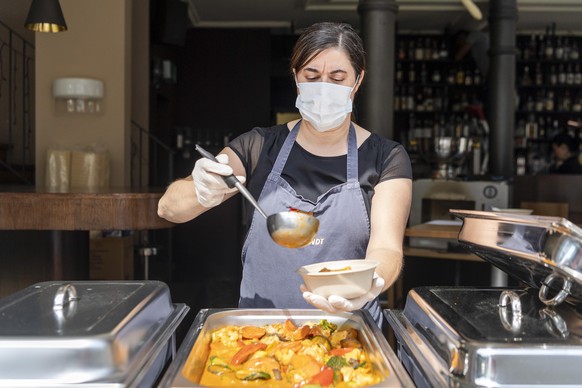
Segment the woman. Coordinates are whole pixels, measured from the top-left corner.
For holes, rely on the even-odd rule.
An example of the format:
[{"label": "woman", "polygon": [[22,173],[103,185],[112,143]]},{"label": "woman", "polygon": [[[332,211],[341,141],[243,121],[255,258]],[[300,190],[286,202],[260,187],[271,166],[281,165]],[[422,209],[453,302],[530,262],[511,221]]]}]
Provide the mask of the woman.
[{"label": "woman", "polygon": [[582,166],[579,161],[578,151],[579,147],[576,140],[567,133],[562,132],[555,135],[552,140],[552,149],[554,158],[554,162],[550,167],[549,172],[555,174],[582,174]]},{"label": "woman", "polygon": [[[158,214],[173,222],[186,222],[234,195],[237,189],[228,189],[222,177],[233,173],[245,184],[267,214],[286,211],[291,207],[313,213],[320,222],[318,234],[311,244],[304,248],[292,249],[279,246],[272,241],[267,231],[264,218],[252,208],[248,216],[252,219],[242,250],[243,270],[239,307],[302,308],[314,306],[328,312],[349,311],[366,307],[379,324],[382,318],[377,296],[397,279],[402,265],[402,244],[411,202],[411,166],[407,153],[401,145],[372,133],[351,121],[352,101],[365,76],[365,56],[361,39],[348,24],[320,23],[307,28],[296,43],[290,65],[298,90],[297,105],[303,119],[267,128],[255,128],[230,142],[217,157],[219,164],[203,157],[195,163],[192,176],[172,183],[160,200]],[[365,259],[379,261],[372,290],[363,297],[351,300],[332,295],[327,299],[306,290],[295,271],[302,265],[341,259]]]}]

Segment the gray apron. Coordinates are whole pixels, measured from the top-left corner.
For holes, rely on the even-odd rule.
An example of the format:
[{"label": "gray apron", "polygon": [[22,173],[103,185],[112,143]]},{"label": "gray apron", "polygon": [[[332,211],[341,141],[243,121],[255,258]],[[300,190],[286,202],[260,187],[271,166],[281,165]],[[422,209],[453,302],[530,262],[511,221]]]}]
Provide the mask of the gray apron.
[{"label": "gray apron", "polygon": [[[303,299],[300,287],[302,279],[296,272],[298,268],[304,265],[325,261],[356,259],[364,259],[370,233],[370,223],[358,178],[358,154],[355,130],[351,123],[348,138],[347,167],[347,182],[334,187],[319,197],[315,203],[298,195],[295,191],[281,176],[282,172],[299,131],[300,121],[289,133],[261,192],[258,202],[267,215],[287,210],[291,207],[313,214],[320,222],[318,233],[310,244],[305,247],[292,249],[280,246],[273,241],[268,232],[265,219],[255,210],[242,251],[243,272],[240,293],[239,308],[314,308]],[[379,325],[382,319],[380,306],[377,298],[364,306]]]}]

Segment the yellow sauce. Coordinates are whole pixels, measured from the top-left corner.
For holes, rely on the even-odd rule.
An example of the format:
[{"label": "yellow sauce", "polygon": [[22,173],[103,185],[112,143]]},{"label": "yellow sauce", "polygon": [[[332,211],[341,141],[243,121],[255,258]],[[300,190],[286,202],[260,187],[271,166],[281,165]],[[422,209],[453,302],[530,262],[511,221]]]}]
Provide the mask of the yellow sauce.
[{"label": "yellow sauce", "polygon": [[[308,323],[299,328],[289,321],[262,326],[266,334],[260,338],[243,338],[244,326],[227,326],[213,331],[209,337],[209,342],[203,345],[208,348],[206,352],[200,352],[200,347],[196,344],[182,372],[185,378],[200,385],[210,387],[270,387],[277,388],[286,387],[293,388],[305,385],[343,388],[352,387],[362,387],[378,384],[383,378],[368,357],[367,351],[360,347],[357,339],[358,331],[352,328],[330,329],[328,322]],[[208,354],[205,361],[193,356],[196,348],[198,353]],[[240,356],[248,349],[254,350],[244,358]],[[202,366],[203,362],[203,372],[195,364]]]},{"label": "yellow sauce", "polygon": [[301,233],[294,229],[280,229],[273,232],[272,235],[273,240],[277,242],[280,245],[290,248],[295,248],[304,246],[310,243],[312,238],[310,235],[305,235]]}]

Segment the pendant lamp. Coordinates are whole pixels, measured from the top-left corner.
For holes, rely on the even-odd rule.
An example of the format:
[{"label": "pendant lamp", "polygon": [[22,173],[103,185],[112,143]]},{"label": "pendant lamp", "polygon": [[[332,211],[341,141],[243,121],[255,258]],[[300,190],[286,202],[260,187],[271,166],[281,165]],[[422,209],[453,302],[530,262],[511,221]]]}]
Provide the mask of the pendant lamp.
[{"label": "pendant lamp", "polygon": [[58,0],[33,0],[25,23],[25,28],[37,32],[58,32],[67,30],[67,26]]}]

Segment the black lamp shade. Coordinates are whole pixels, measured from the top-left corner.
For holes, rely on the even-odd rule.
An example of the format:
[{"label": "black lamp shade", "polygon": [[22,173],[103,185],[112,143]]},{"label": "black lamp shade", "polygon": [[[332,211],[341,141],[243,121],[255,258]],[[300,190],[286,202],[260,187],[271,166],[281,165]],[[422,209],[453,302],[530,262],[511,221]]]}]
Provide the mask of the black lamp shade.
[{"label": "black lamp shade", "polygon": [[66,23],[58,0],[33,0],[25,23],[25,28],[38,32],[58,32],[67,30]]}]

